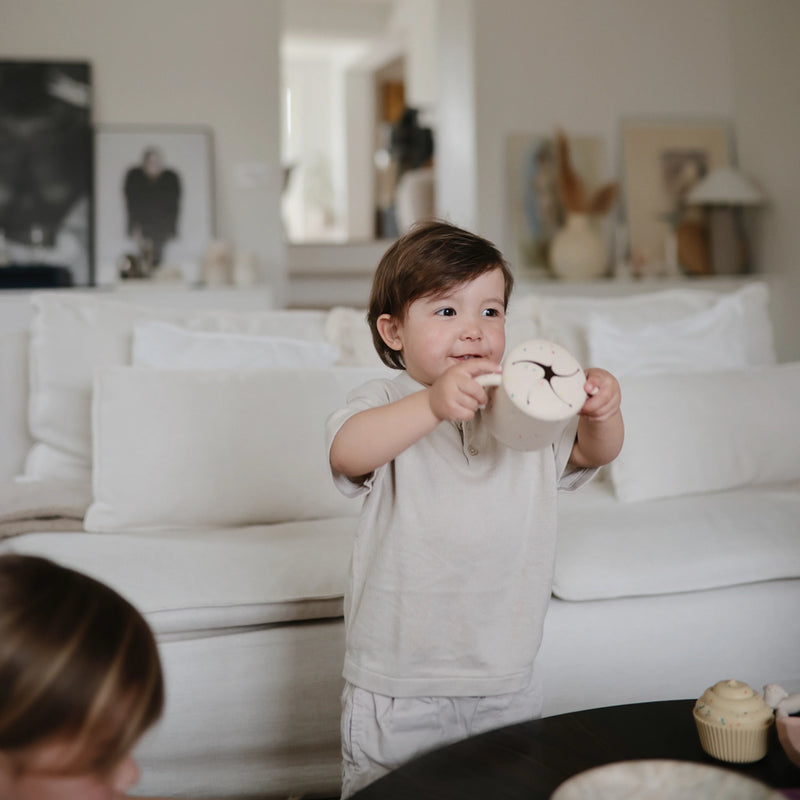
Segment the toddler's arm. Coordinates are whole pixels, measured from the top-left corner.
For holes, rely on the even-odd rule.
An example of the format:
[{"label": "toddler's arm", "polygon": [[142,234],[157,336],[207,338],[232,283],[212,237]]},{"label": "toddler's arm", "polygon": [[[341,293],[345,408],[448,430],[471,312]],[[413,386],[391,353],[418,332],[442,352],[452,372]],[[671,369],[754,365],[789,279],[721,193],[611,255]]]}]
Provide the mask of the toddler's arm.
[{"label": "toddler's arm", "polygon": [[610,462],[617,456],[622,447],[624,436],[624,425],[620,407],[621,397],[619,383],[612,374],[602,369],[593,368],[586,371],[587,380],[584,389],[589,396],[580,413],[577,433],[569,461],[571,466],[581,468],[601,466]]},{"label": "toddler's arm", "polygon": [[499,371],[499,365],[487,359],[472,359],[447,369],[430,387],[390,403],[356,413],[344,423],[331,444],[330,462],[333,469],[351,478],[364,476],[390,461],[414,443],[431,432],[443,420],[469,420],[488,399],[485,389],[475,380],[475,376],[488,372]]}]

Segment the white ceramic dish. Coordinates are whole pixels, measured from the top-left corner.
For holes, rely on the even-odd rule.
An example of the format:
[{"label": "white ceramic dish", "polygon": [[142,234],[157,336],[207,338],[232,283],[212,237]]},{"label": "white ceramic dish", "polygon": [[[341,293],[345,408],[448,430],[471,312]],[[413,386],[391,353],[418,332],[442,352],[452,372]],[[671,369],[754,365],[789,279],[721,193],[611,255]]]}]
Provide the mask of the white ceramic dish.
[{"label": "white ceramic dish", "polygon": [[561,784],[553,794],[550,800],[685,800],[689,798],[702,798],[706,800],[783,800],[783,796],[771,787],[727,769],[698,763],[672,760],[634,760],[613,763],[582,772]]}]

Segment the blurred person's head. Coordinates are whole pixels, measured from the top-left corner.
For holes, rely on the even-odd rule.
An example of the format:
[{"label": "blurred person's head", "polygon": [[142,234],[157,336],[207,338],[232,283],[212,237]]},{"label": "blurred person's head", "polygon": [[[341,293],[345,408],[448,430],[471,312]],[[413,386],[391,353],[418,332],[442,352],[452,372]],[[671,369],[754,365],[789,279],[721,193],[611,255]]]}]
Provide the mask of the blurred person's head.
[{"label": "blurred person's head", "polygon": [[141,614],[115,591],[92,578],[42,558],[20,555],[0,555],[0,797],[7,800],[112,800],[138,781],[139,771],[130,754],[139,737],[160,717],[164,700],[163,678],[154,636]]},{"label": "blurred person's head", "polygon": [[164,168],[164,160],[162,152],[157,147],[147,147],[143,153],[142,162],[144,172],[149,178],[154,179],[160,175]]}]

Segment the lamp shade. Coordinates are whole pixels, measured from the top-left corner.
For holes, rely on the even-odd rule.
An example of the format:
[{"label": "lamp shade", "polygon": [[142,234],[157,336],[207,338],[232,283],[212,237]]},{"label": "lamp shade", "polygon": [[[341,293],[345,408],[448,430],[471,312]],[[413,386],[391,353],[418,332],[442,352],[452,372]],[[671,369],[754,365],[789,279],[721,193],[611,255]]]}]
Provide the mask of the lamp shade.
[{"label": "lamp shade", "polygon": [[694,204],[723,205],[758,205],[764,202],[765,198],[759,188],[745,175],[734,168],[727,166],[723,166],[713,170],[694,186],[687,196],[688,202]]}]

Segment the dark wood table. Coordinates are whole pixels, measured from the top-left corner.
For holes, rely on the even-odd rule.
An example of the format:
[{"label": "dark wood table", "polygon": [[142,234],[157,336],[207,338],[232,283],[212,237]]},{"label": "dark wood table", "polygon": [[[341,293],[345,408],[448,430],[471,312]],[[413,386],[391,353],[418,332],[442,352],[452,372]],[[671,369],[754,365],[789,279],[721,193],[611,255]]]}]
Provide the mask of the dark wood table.
[{"label": "dark wood table", "polygon": [[719,762],[705,754],[700,745],[692,714],[694,700],[676,700],[609,707],[559,715],[531,721],[488,732],[425,754],[378,780],[353,796],[359,800],[414,800],[427,798],[469,800],[547,800],[558,785],[570,777],[587,769],[616,761],[659,758],[698,762],[728,768],[777,788],[800,788],[800,770],[789,761],[779,744],[773,727],[768,755],[762,761],[747,765],[736,765]]}]

